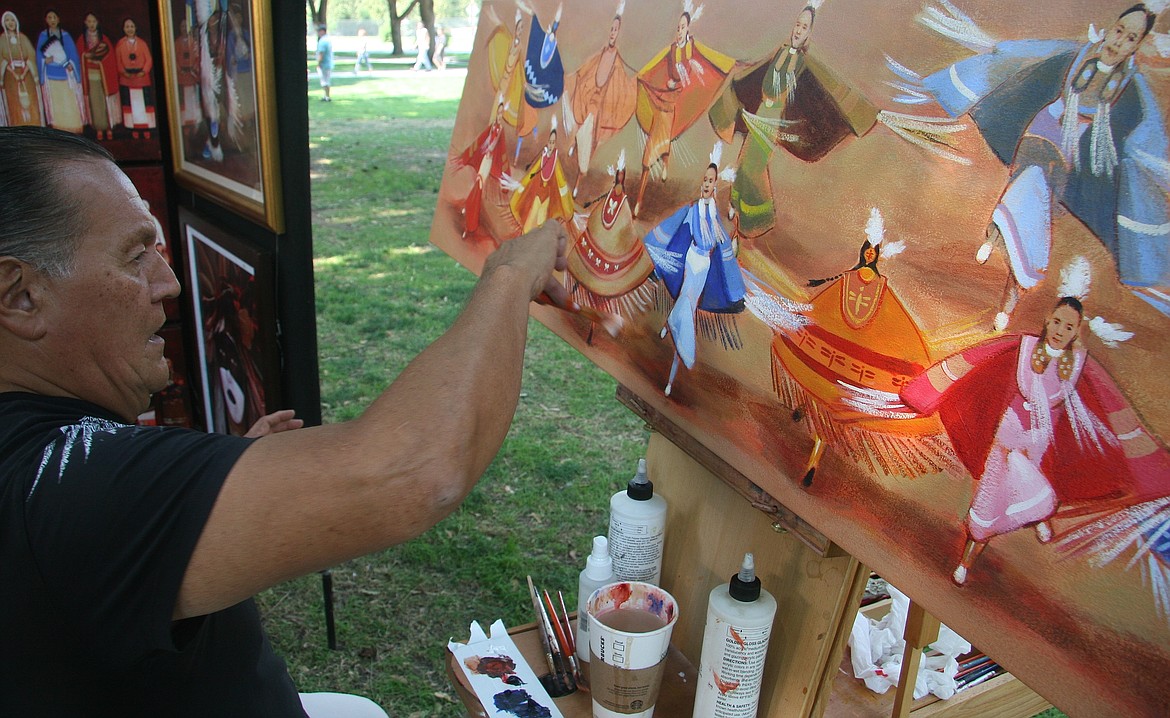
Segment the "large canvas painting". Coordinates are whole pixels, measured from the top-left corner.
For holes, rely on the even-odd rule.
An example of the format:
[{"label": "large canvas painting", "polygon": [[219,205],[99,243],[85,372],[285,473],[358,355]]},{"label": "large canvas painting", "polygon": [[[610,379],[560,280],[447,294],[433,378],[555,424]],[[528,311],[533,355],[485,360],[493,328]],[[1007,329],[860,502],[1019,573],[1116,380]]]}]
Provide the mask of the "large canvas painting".
[{"label": "large canvas painting", "polygon": [[565,283],[578,301],[625,318],[615,337],[582,318],[538,306],[535,316],[623,384],[808,522],[891,581],[1059,706],[1086,714],[1166,715],[1170,708],[1170,393],[1170,235],[1167,121],[1170,92],[1170,17],[1152,3],[1057,0],[1025,6],[1000,0],[889,2],[710,0],[559,3],[554,0],[485,0],[432,233],[432,241],[475,272],[492,248],[547,220],[566,223],[573,242]]}]

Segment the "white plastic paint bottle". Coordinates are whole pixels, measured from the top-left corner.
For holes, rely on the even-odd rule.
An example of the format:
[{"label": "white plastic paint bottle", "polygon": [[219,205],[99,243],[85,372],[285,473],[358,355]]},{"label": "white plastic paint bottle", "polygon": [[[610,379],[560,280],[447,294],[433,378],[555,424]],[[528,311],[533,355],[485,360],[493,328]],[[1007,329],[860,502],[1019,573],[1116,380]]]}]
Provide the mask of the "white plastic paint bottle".
[{"label": "white plastic paint bottle", "polygon": [[760,698],[764,662],[777,605],[773,596],[762,589],[760,580],[756,577],[753,554],[746,553],[740,570],[728,583],[716,586],[710,594],[698,674],[698,681],[693,718],[755,718]]},{"label": "white plastic paint bottle", "polygon": [[580,572],[578,591],[578,603],[577,634],[575,640],[577,658],[585,663],[590,660],[589,622],[586,610],[586,603],[593,592],[602,586],[614,582],[613,564],[609,551],[608,539],[604,536],[595,536],[592,541],[592,551],[586,562],[586,568]]},{"label": "white plastic paint bottle", "polygon": [[626,490],[615,493],[611,498],[608,537],[615,579],[619,581],[640,581],[658,585],[661,577],[667,507],[665,499],[654,494],[652,482],[648,479],[645,459],[639,459],[636,475],[628,482]]}]

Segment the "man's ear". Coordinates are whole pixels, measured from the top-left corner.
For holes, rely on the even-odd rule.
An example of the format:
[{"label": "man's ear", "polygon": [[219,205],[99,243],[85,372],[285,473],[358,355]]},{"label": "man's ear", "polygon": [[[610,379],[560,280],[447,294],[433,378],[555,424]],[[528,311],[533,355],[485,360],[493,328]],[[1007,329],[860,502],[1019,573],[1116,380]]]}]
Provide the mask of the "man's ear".
[{"label": "man's ear", "polygon": [[45,329],[41,310],[44,297],[44,287],[41,274],[22,261],[10,256],[1,256],[0,261],[0,327],[25,340],[36,340],[44,335]]}]

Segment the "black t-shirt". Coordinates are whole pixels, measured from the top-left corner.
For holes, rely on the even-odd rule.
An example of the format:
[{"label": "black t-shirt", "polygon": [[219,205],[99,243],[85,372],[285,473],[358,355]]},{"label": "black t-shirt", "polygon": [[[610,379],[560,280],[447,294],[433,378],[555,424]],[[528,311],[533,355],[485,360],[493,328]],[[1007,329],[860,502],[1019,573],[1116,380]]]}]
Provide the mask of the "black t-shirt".
[{"label": "black t-shirt", "polygon": [[174,622],[171,616],[186,567],[225,477],[251,440],[176,428],[131,426],[88,402],[20,393],[0,393],[0,716],[298,716],[305,716],[285,664],[273,653],[252,600],[210,615]]}]

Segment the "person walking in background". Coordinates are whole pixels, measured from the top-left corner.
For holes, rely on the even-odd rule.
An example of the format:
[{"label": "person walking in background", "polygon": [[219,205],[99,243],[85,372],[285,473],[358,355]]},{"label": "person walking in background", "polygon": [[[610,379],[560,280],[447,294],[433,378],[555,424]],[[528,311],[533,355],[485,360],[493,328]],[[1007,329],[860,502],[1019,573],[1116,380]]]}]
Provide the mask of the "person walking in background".
[{"label": "person walking in background", "polygon": [[323,93],[321,100],[325,102],[331,102],[330,92],[332,71],[334,64],[332,41],[327,32],[327,26],[323,22],[317,26],[317,41],[316,58],[318,74]]},{"label": "person walking in background", "polygon": [[363,28],[359,28],[357,32],[358,42],[357,55],[354,68],[355,77],[364,63],[366,71],[373,70],[370,64],[367,31]]},{"label": "person walking in background", "polygon": [[435,35],[435,47],[433,57],[435,67],[440,70],[445,70],[447,61],[445,52],[448,41],[448,37],[445,28],[441,25],[437,25]]},{"label": "person walking in background", "polygon": [[434,69],[428,54],[430,50],[430,34],[425,25],[420,23],[416,31],[416,41],[418,52],[415,64],[412,69],[415,71],[422,69],[429,71]]}]

